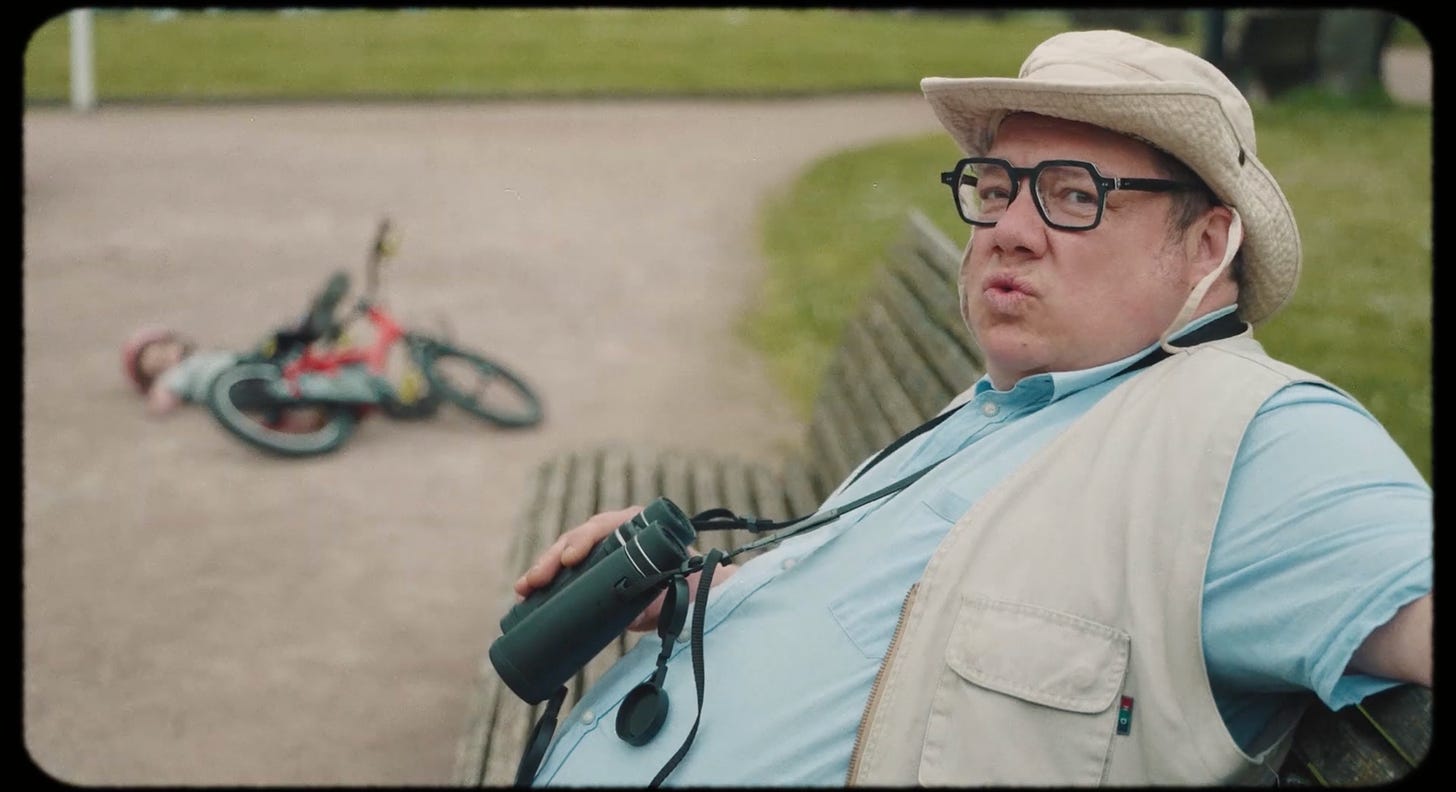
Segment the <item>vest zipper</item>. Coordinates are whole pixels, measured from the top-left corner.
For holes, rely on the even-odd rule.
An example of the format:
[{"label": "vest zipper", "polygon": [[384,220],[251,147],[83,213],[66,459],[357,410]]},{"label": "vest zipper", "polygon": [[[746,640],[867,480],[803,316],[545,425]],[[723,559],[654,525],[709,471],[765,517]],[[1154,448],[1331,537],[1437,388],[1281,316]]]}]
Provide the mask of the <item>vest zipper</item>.
[{"label": "vest zipper", "polygon": [[881,685],[885,677],[903,631],[906,618],[918,588],[918,581],[907,592],[902,604],[893,635],[875,679],[857,730],[846,779],[846,785],[853,785],[857,774],[865,731],[877,703]]}]

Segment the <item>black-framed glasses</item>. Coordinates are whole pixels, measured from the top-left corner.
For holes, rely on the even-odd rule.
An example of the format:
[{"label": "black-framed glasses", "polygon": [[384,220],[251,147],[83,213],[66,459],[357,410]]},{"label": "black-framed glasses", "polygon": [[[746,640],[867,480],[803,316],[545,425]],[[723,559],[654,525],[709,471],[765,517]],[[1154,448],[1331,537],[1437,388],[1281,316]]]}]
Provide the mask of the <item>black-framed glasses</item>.
[{"label": "black-framed glasses", "polygon": [[1092,163],[1075,160],[1047,160],[1030,167],[1017,167],[1002,159],[985,157],[973,157],[960,160],[953,170],[940,174],[940,181],[949,186],[959,215],[967,223],[974,226],[994,226],[1017,197],[1022,179],[1029,179],[1034,205],[1047,226],[1064,230],[1088,230],[1096,227],[1102,218],[1107,193],[1113,190],[1160,192],[1204,189],[1202,184],[1153,178],[1118,178],[1102,176]]}]

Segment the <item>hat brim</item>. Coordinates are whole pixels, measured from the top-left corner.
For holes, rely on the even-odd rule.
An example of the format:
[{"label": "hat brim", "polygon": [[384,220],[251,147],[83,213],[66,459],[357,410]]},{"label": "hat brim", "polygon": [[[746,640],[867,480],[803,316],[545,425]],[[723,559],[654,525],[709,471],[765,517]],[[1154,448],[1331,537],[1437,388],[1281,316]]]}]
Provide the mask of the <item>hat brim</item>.
[{"label": "hat brim", "polygon": [[953,78],[931,77],[921,80],[921,88],[938,119],[967,156],[983,155],[1001,118],[1012,112],[1027,112],[1087,123],[1139,138],[1176,157],[1199,175],[1222,202],[1238,210],[1244,225],[1244,278],[1240,292],[1240,315],[1255,325],[1272,315],[1288,301],[1297,285],[1302,250],[1293,211],[1276,182],[1252,151],[1241,148],[1236,130],[1215,95],[1193,83],[1084,83],[1037,81],[1018,78]]}]

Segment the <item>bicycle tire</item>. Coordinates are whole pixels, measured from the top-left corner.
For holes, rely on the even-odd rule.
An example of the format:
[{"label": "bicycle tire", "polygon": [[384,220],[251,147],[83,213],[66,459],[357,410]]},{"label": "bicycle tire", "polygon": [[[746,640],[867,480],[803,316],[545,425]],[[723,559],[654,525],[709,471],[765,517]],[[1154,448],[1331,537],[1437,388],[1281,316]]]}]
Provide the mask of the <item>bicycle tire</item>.
[{"label": "bicycle tire", "polygon": [[[355,413],[349,406],[280,403],[266,393],[267,386],[282,379],[280,369],[270,363],[243,362],[221,371],[214,379],[208,391],[208,407],[215,418],[228,432],[253,447],[271,454],[287,457],[309,457],[333,452],[343,445],[353,433],[357,420]],[[304,409],[324,411],[324,423],[317,429],[308,432],[284,431],[277,428],[290,412]]]},{"label": "bicycle tire", "polygon": [[473,416],[502,427],[523,428],[537,425],[544,416],[540,398],[522,378],[502,365],[483,356],[435,339],[416,336],[413,344],[420,366],[431,388],[445,399]]}]

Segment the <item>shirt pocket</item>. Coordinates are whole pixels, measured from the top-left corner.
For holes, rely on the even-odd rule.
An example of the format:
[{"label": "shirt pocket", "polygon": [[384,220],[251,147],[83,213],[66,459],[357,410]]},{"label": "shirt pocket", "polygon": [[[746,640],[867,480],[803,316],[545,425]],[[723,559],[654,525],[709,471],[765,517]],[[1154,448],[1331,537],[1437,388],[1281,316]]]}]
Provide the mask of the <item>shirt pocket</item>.
[{"label": "shirt pocket", "polygon": [[859,583],[828,603],[829,614],[865,658],[877,661],[882,660],[898,621],[905,593],[919,578],[926,562],[949,528],[969,507],[969,501],[949,491],[940,491],[919,500],[910,507],[905,515],[877,527],[895,538],[884,541],[883,551],[876,554],[872,563],[853,572]]},{"label": "shirt pocket", "polygon": [[955,523],[970,509],[971,501],[951,490],[942,490],[926,497],[921,503],[934,514],[950,524]]},{"label": "shirt pocket", "polygon": [[976,784],[1040,785],[1097,784],[1102,780],[1117,726],[1118,710],[1114,705],[1125,682],[1131,639],[1125,631],[1063,612],[1028,604],[996,600],[978,595],[965,595],[960,603],[928,718],[918,780],[925,785],[959,785],[973,779]]}]

